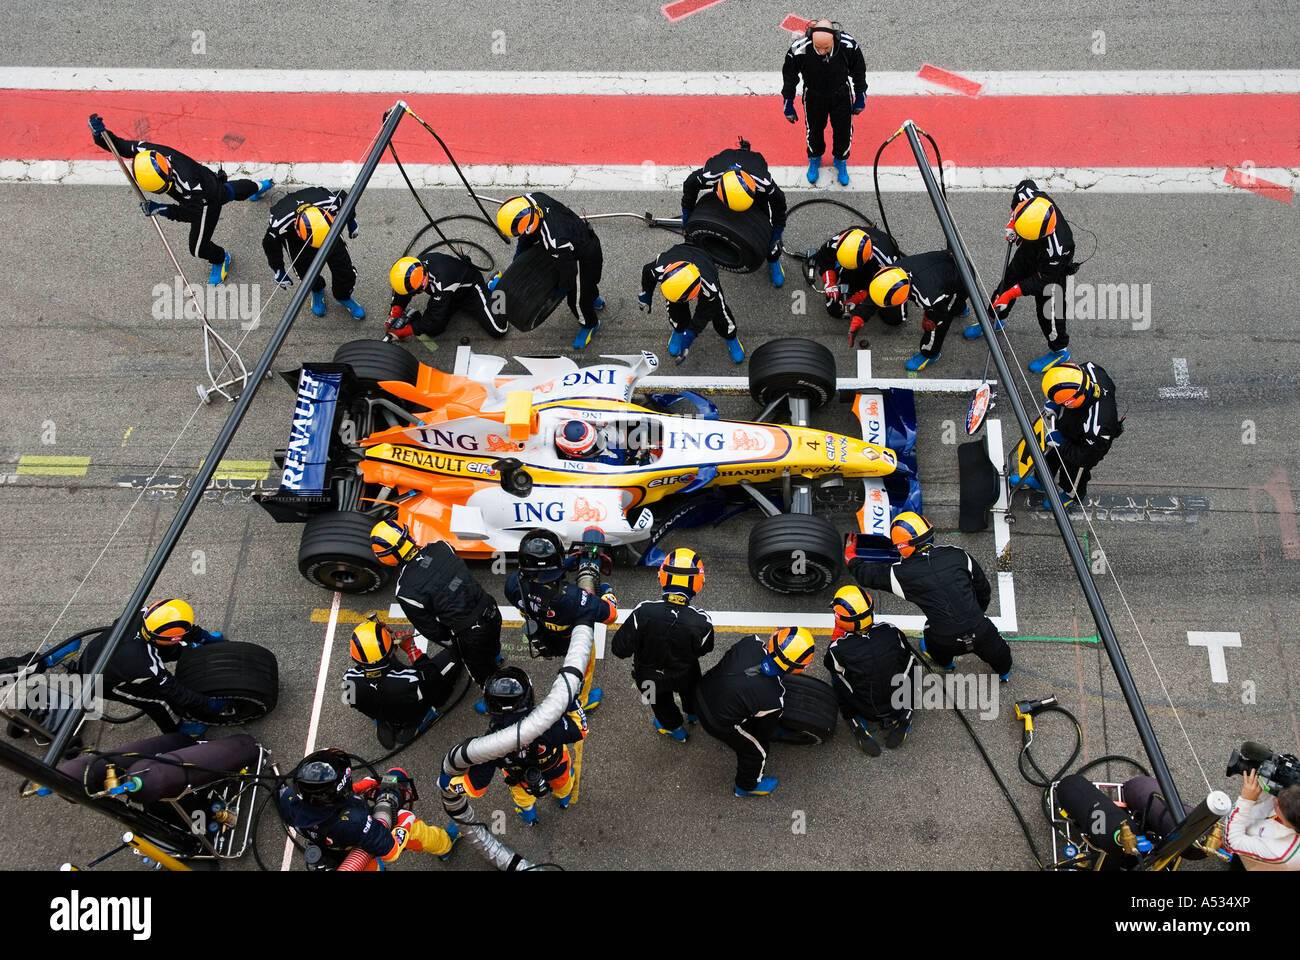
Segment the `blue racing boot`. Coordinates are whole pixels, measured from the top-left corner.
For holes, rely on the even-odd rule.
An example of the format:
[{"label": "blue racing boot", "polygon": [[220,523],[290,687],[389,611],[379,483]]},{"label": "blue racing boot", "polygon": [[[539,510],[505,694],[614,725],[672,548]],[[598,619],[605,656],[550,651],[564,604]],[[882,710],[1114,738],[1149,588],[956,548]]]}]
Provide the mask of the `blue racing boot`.
[{"label": "blue racing boot", "polygon": [[584,712],[593,712],[600,704],[603,697],[603,688],[594,686],[589,689],[586,701],[583,705]]},{"label": "blue racing boot", "polygon": [[914,711],[910,710],[905,711],[904,716],[896,721],[886,734],[885,745],[889,749],[896,749],[903,744],[907,736],[914,717]]},{"label": "blue racing boot", "polygon": [[687,735],[684,727],[680,727],[673,729],[668,729],[662,726],[656,717],[652,717],[652,724],[658,733],[663,735],[676,742],[684,744],[687,740]]},{"label": "blue racing boot", "polygon": [[487,287],[489,291],[494,291],[501,279],[502,274],[498,271],[487,283]]},{"label": "blue racing boot", "polygon": [[487,715],[487,709],[485,700],[479,700],[474,705],[475,712],[481,715]]},{"label": "blue racing boot", "polygon": [[738,336],[730,340],[726,341],[732,361],[738,364],[744,361],[745,357],[745,352]]},{"label": "blue racing boot", "polygon": [[571,793],[563,796],[555,795],[555,799],[558,806],[562,809],[568,809],[572,795]]},{"label": "blue racing boot", "polygon": [[744,797],[765,796],[770,794],[775,790],[779,783],[778,778],[772,777],[764,777],[756,784],[755,788],[748,790],[744,790],[738,786],[734,787],[734,796],[739,797]]},{"label": "blue racing boot", "polygon": [[255,201],[259,199],[274,186],[274,181],[270,179],[259,181],[259,189],[247,199],[251,201]]},{"label": "blue racing boot", "polygon": [[833,163],[837,171],[837,178],[839,183],[844,186],[848,186],[850,182],[847,166],[847,160],[841,159],[834,159]]},{"label": "blue racing boot", "polygon": [[1068,348],[1054,351],[1050,350],[1029,364],[1029,371],[1036,373],[1041,373],[1062,362],[1069,360],[1070,354]]},{"label": "blue racing boot", "polygon": [[683,347],[684,332],[678,331],[674,329],[673,333],[671,334],[667,349],[670,356],[676,357],[681,355]]},{"label": "blue racing boot", "polygon": [[925,357],[922,353],[918,352],[911,357],[906,363],[906,368],[908,371],[917,372],[925,369],[932,362],[939,359],[941,355],[938,355],[932,358]]},{"label": "blue racing boot", "polygon": [[179,732],[187,736],[194,738],[198,738],[204,734],[208,726],[207,724],[197,721],[187,721],[179,726]]},{"label": "blue racing boot", "polygon": [[449,858],[461,836],[458,826],[453,820],[445,829],[446,834],[451,842],[451,847],[443,854],[437,855],[437,859],[445,863]]},{"label": "blue racing boot", "polygon": [[1023,485],[1024,487],[1041,492],[1045,492],[1041,484],[1034,475],[1024,476],[1022,485],[1022,478],[1020,474],[1012,474],[1008,477],[1008,481],[1012,488]]},{"label": "blue racing boot", "polygon": [[232,261],[231,254],[226,252],[223,264],[215,264],[211,266],[209,282],[209,285],[217,285],[223,282],[227,275],[228,269]]},{"label": "blue racing boot", "polygon": [[937,669],[949,672],[955,670],[955,662],[952,662],[946,666],[942,666],[931,658],[926,647],[924,636],[920,640],[920,650],[923,656],[928,663]]},{"label": "blue racing boot", "polygon": [[312,291],[312,313],[321,318],[325,315],[326,309],[324,294],[323,290],[318,292]]},{"label": "blue racing boot", "polygon": [[534,807],[524,808],[517,805],[515,807],[516,812],[526,825],[535,827],[538,823],[538,817],[534,803]]},{"label": "blue racing boot", "polygon": [[692,724],[690,725],[698,724],[698,717],[696,714],[688,713],[684,714],[686,724]]},{"label": "blue racing boot", "polygon": [[573,340],[573,347],[575,350],[585,348],[591,341],[594,334],[599,328],[599,321],[594,327],[580,327]]},{"label": "blue racing boot", "polygon": [[604,310],[606,305],[605,301],[601,297],[597,297],[594,301],[593,305],[595,310],[599,311]]},{"label": "blue racing boot", "polygon": [[360,320],[365,318],[366,314],[363,308],[353,299],[339,301],[341,305],[347,308],[353,319]]},{"label": "blue racing boot", "polygon": [[869,756],[876,757],[880,756],[882,752],[880,744],[872,735],[867,728],[865,719],[860,716],[855,716],[850,724],[854,736],[860,749]]},{"label": "blue racing boot", "polygon": [[1005,673],[1000,675],[999,679],[1001,683],[1005,683],[1009,681],[1011,675],[1011,671],[1009,670]]},{"label": "blue racing boot", "polygon": [[809,165],[807,173],[807,179],[809,183],[816,184],[819,178],[819,168],[821,164],[821,157],[811,157],[809,160]]},{"label": "blue racing boot", "polygon": [[[968,325],[963,332],[964,338],[968,340],[980,339],[983,335],[983,327],[977,322]],[[995,319],[995,332],[1001,332],[1005,325],[1005,318]]]},{"label": "blue racing boot", "polygon": [[769,262],[769,267],[770,275],[773,286],[779,288],[783,286],[785,279],[783,268],[779,260]]}]

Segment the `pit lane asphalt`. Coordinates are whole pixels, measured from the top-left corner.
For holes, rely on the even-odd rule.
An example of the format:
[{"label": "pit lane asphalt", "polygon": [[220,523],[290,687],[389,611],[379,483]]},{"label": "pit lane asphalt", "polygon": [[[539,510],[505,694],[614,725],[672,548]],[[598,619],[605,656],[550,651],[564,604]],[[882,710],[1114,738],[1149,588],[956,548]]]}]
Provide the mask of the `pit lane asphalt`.
[{"label": "pit lane asphalt", "polygon": [[[1295,235],[1294,208],[1246,193],[1231,196],[1061,195],[1068,216],[1101,238],[1080,282],[1152,284],[1153,324],[1141,331],[1124,319],[1073,322],[1075,356],[1100,361],[1115,377],[1129,421],[1091,492],[1135,500],[1093,519],[1179,716],[1174,715],[1112,582],[1099,584],[1185,801],[1205,793],[1189,740],[1214,787],[1236,792],[1219,768],[1231,748],[1249,737],[1292,752],[1300,747],[1295,711],[1300,682],[1294,549],[1283,545],[1281,524],[1294,513],[1294,493],[1282,489],[1282,511],[1260,485],[1298,463],[1293,376],[1300,352],[1292,325],[1298,283],[1283,238]],[[0,471],[9,475],[21,454],[91,456],[87,476],[3,484],[0,562],[10,572],[0,655],[32,648],[45,634],[136,496],[114,478],[151,471],[194,408],[202,345],[194,324],[152,319],[153,287],[172,273],[123,188],[0,186],[9,228],[0,238],[10,293],[0,306],[6,362],[0,373]],[[582,803],[562,815],[544,803],[542,827],[525,831],[498,785],[476,807],[487,816],[504,809],[507,841],[528,857],[576,868],[1022,868],[1033,866],[1010,813],[959,723],[947,712],[923,712],[904,750],[867,761],[842,730],[827,747],[776,748],[769,769],[783,780],[773,798],[743,802],[730,798],[731,754],[702,733],[683,748],[653,735],[621,662],[597,666],[608,700],[594,717]],[[969,12],[929,3],[847,28],[868,43],[868,69],[914,69],[926,60],[953,69],[1250,68],[1294,63],[1294,3],[1225,8],[1206,2],[1135,14],[1124,4],[1002,6]],[[431,4],[417,21],[461,23],[454,38],[392,29],[411,17],[409,5],[363,4],[347,27],[358,64],[413,69],[701,69],[700,36],[708,39],[708,64],[721,69],[775,69],[789,37],[777,29],[784,5],[726,3],[670,27],[656,9],[629,17],[604,5],[479,4],[472,21]],[[311,617],[331,599],[296,574],[297,527],[279,526],[237,494],[201,506],[154,593],[188,596],[205,624],[272,647],[281,661],[282,692],[277,712],[251,728],[287,767],[301,756],[325,626]],[[191,30],[207,30],[206,67],[294,67],[284,24],[315,16],[304,3],[219,20],[195,3],[169,7],[168,33],[141,33],[148,5],[19,3],[6,8],[0,63],[191,66]],[[1143,757],[1108,661],[1096,644],[1027,641],[1014,644],[1017,668],[995,720],[974,723],[1045,847],[1037,794],[1013,772],[1020,737],[1009,713],[1013,699],[1055,694],[1084,721],[1084,760],[1111,752]],[[339,312],[299,318],[274,368],[329,356],[341,341],[378,332],[387,268],[421,220],[405,192],[373,191],[362,200],[362,236],[351,245],[370,319],[357,325]],[[1087,637],[1096,633],[1050,519],[1019,502],[1011,544],[1022,636]],[[1,800],[0,867],[35,870],[91,859],[114,845],[118,825],[52,799],[19,801],[8,789]],[[639,268],[673,239],[626,220],[599,226],[606,255],[607,320],[589,353],[664,349],[664,316],[634,310]],[[142,499],[56,628],[60,636],[115,617],[176,508],[174,499]],[[790,291],[802,289],[791,268],[786,292],[774,293],[761,275],[722,278],[748,346],[795,331],[824,338],[848,364],[843,329],[811,303],[807,318],[792,316]],[[992,572],[992,537],[956,535],[956,459],[939,438],[943,421],[964,415],[958,399],[919,398],[926,503],[945,540],[966,546]],[[709,562],[706,609],[778,609],[744,572],[745,518],[729,529],[674,539],[698,544]],[[226,457],[267,461],[286,434],[292,393],[278,381],[264,386]],[[218,237],[235,255],[230,283],[260,283],[264,301],[272,291],[258,247],[266,206],[235,205],[224,212]],[[961,193],[951,204],[981,269],[990,280],[1000,266],[1004,195]],[[424,359],[448,368],[456,338],[517,353],[567,353],[574,322],[561,312],[536,332],[493,345],[462,318]],[[344,663],[345,623],[336,638],[318,742],[378,756],[367,727],[331,695]],[[429,794],[442,751],[482,727],[465,703],[402,757]],[[887,196],[891,224],[910,251],[941,246],[940,233],[923,195]],[[192,473],[229,408],[202,408],[163,472]],[[898,376],[918,334],[914,317],[902,331],[868,327],[877,376]],[[1227,650],[1228,684],[1211,683],[1205,650],[1187,646],[1187,630],[1240,631],[1243,647]],[[562,195],[582,212],[677,208],[675,195]],[[954,336],[931,376],[979,377],[985,353]],[[734,375],[720,341],[705,332],[681,373]],[[1008,335],[1022,363],[1041,352],[1041,338],[1025,304],[1018,306]],[[1176,356],[1187,360],[1191,384],[1207,389],[1207,400],[1161,400]],[[1037,743],[1047,769],[1063,760],[1070,733],[1052,718],[1041,724]],[[650,573],[614,575],[624,606],[653,595]],[[90,739],[115,745],[153,732],[141,722],[129,728],[88,727]],[[398,869],[478,869],[483,865],[464,848],[444,867],[408,856]],[[270,816],[261,830],[265,859],[278,866],[283,843]],[[273,307],[242,351],[251,364],[279,314]],[[841,191],[824,183],[815,195],[848,196],[871,214],[868,184]],[[470,210],[457,192],[430,192],[437,214]],[[1204,509],[1165,510],[1157,495],[1209,498]],[[349,610],[387,609],[387,599],[343,598]],[[493,29],[505,29],[508,55],[489,57]],[[723,415],[750,416],[754,409],[741,398],[723,403]],[[851,429],[843,409],[818,415],[816,422]],[[789,609],[822,612],[826,596],[792,602]],[[1107,30],[1107,55],[1089,53],[1095,29]],[[885,595],[880,610],[912,614],[913,608]],[[517,631],[507,631],[507,653],[522,657]],[[1241,443],[1247,419],[1258,429],[1257,443]],[[54,421],[56,443],[41,444],[45,421]],[[818,213],[821,234],[843,224]],[[419,811],[438,822],[436,803],[424,800]],[[946,28],[937,51],[933,23],[941,16]],[[225,320],[220,332],[237,338],[240,324]],[[207,573],[191,572],[200,549]],[[551,671],[529,663],[536,681]]]},{"label": "pit lane asphalt", "polygon": [[[1227,787],[1217,767],[1243,738],[1294,748],[1297,659],[1289,625],[1299,612],[1273,500],[1256,487],[1295,462],[1294,403],[1285,370],[1298,358],[1295,337],[1274,337],[1298,291],[1272,240],[1291,224],[1291,208],[1256,197],[1068,196],[1066,210],[1103,239],[1080,280],[1154,284],[1152,328],[1135,332],[1128,321],[1075,322],[1076,355],[1104,363],[1118,383],[1127,429],[1103,467],[1094,495],[1208,497],[1205,509],[1110,509],[1093,520],[1189,737],[1214,787]],[[6,654],[28,648],[43,635],[137,494],[114,478],[150,472],[194,407],[201,341],[192,324],[153,319],[151,287],[165,275],[159,252],[121,190],[8,185],[0,195],[18,221],[2,245],[15,290],[0,312],[12,362],[0,377],[0,455],[6,474],[24,453],[90,456],[85,478],[23,478],[3,484]],[[506,809],[507,840],[528,856],[574,867],[1024,867],[1032,865],[1006,805],[953,715],[924,711],[903,751],[866,761],[842,731],[830,745],[810,750],[776,746],[770,768],[783,782],[772,799],[742,803],[729,797],[731,759],[722,746],[699,734],[684,749],[653,735],[622,664],[611,659],[597,667],[608,701],[594,717],[582,803],[564,815],[544,806],[542,828],[525,832],[496,787],[480,809]],[[301,580],[294,568],[299,527],[277,524],[237,492],[201,505],[153,594],[188,596],[205,625],[272,646],[281,662],[282,698],[274,715],[251,727],[287,766],[302,753],[325,624],[311,620],[331,596]],[[1037,828],[1036,793],[1013,773],[1019,739],[1010,701],[1053,693],[1085,723],[1085,759],[1112,752],[1143,756],[1110,668],[1097,644],[1016,642],[1016,671],[996,719],[974,724]],[[361,211],[362,236],[350,245],[361,277],[357,295],[373,318],[358,324],[338,311],[298,319],[274,367],[330,356],[338,343],[379,330],[387,266],[420,222],[409,195],[389,190],[367,193]],[[1051,521],[1017,500],[1010,552],[1022,636],[1087,637],[1096,634]],[[630,220],[602,224],[608,309],[594,348],[612,353],[661,348],[666,332],[660,304],[649,319],[633,308],[640,267],[673,239]],[[42,869],[66,860],[83,863],[108,847],[116,827],[52,800],[20,800],[5,798],[4,866]],[[173,514],[176,499],[142,499],[55,631],[62,636],[113,617]],[[944,420],[961,421],[964,399],[922,394],[920,458],[927,508],[947,541],[961,543],[993,571],[993,537],[956,535],[956,457],[940,439]],[[762,274],[722,278],[748,344],[791,331],[819,336],[850,366],[842,329],[813,302],[807,317],[790,316],[791,293],[805,289],[791,268],[786,291],[774,292]],[[783,601],[760,590],[746,575],[744,517],[725,530],[676,535],[672,542],[695,544],[708,559],[707,609],[824,611],[828,596]],[[1205,784],[1111,580],[1099,585],[1184,797],[1194,803]],[[262,461],[283,444],[293,394],[279,380],[265,384],[226,457]],[[575,322],[560,312],[535,332],[492,345],[468,318],[459,318],[426,361],[449,367],[458,336],[484,351],[566,353]],[[378,756],[370,731],[333,696],[334,678],[343,671],[348,624],[339,625],[317,742]],[[952,205],[984,272],[997,270],[1005,197],[962,193]],[[220,235],[236,256],[229,282],[269,285],[256,243],[265,206],[228,207]],[[481,726],[465,703],[401,758],[427,783],[445,749]],[[921,195],[888,196],[891,221],[910,250],[937,242],[937,230]],[[200,409],[162,473],[192,473],[229,407]],[[876,376],[898,376],[917,334],[915,317],[902,331],[869,327]],[[1205,650],[1187,646],[1187,630],[1237,630],[1244,645],[1227,651],[1228,684],[1211,684]],[[979,378],[985,365],[978,346],[953,337],[932,375]],[[734,375],[721,341],[707,331],[685,365],[669,373]],[[566,196],[581,211],[672,207],[673,196]],[[1173,356],[1187,358],[1191,383],[1209,390],[1206,401],[1158,399],[1158,388],[1173,385]],[[1023,304],[1008,330],[1021,360],[1037,355],[1042,339]],[[624,607],[654,594],[652,574],[636,569],[613,576]],[[1225,295],[1244,263],[1263,278],[1248,310]],[[1045,758],[1067,748],[1069,730],[1049,719],[1037,740]],[[129,728],[89,728],[92,739],[115,744],[150,732],[141,722]],[[816,422],[848,432],[854,425],[845,405],[816,415]],[[468,209],[464,197],[447,191],[432,196],[438,213]],[[343,597],[345,610],[387,609],[388,599]],[[723,416],[753,416],[747,397],[722,399]],[[250,364],[270,335],[266,321],[242,349]],[[51,265],[73,265],[76,286],[54,282]],[[1208,236],[1188,239],[1188,223],[1215,225],[1214,252]],[[279,863],[274,819],[267,819],[266,856]],[[884,595],[880,610],[911,614],[910,606]],[[1246,419],[1258,424],[1257,444],[1240,443]],[[507,631],[508,653],[524,658],[517,630]],[[501,578],[482,567],[483,580],[499,594]],[[40,443],[47,420],[54,423],[56,444]],[[1254,704],[1241,703],[1246,680],[1255,686]],[[218,329],[234,339],[240,324],[224,320]],[[194,575],[195,551],[203,551],[206,573]],[[452,869],[479,865],[462,851]],[[826,234],[842,225],[836,215],[821,222]],[[530,663],[538,682],[551,671]]]}]

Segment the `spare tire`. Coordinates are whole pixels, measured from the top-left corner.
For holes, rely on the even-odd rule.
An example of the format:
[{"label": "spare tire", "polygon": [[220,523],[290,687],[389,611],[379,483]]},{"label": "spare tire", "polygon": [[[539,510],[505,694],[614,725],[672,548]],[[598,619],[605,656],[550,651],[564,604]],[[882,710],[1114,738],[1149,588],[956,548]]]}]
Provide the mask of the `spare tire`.
[{"label": "spare tire", "polygon": [[419,361],[405,349],[395,344],[379,340],[358,340],[342,344],[335,352],[333,362],[350,364],[356,378],[369,386],[384,380],[399,381],[414,385],[418,377]]},{"label": "spare tire", "polygon": [[786,393],[793,393],[805,397],[814,410],[826,403],[836,394],[836,367],[834,355],[824,344],[801,338],[781,338],[765,342],[751,353],[749,363],[749,385],[752,398],[760,404],[766,405]]},{"label": "spare tire", "polygon": [[538,244],[525,249],[505,270],[493,294],[495,302],[500,302],[505,309],[507,321],[520,331],[529,331],[540,325],[565,298],[564,294],[556,295],[563,276],[561,265]]},{"label": "spare tire", "polygon": [[751,574],[758,583],[775,592],[789,594],[814,593],[825,589],[835,582],[838,575],[843,548],[839,533],[831,522],[823,517],[806,514],[781,514],[762,518],[752,530],[749,538],[748,559]]},{"label": "spare tire", "polygon": [[711,192],[700,199],[684,226],[684,237],[687,242],[703,249],[710,255],[718,269],[729,272],[746,273],[755,271],[766,261],[772,234],[772,228],[766,203],[758,204],[743,212],[731,211]]},{"label": "spare tire", "polygon": [[230,706],[216,719],[202,718],[212,724],[229,725],[241,724],[264,716],[274,709],[278,701],[278,666],[276,658],[270,650],[253,643],[222,641],[188,649],[180,656],[175,675],[179,683],[203,696],[224,698],[231,701]]},{"label": "spare tire", "polygon": [[315,515],[305,524],[300,543],[298,566],[300,573],[309,581],[327,589],[352,594],[375,592],[387,586],[393,569],[381,563],[375,556],[370,545],[370,530],[377,521],[375,517],[355,511],[333,511]]},{"label": "spare tire", "polygon": [[818,679],[801,674],[785,674],[782,679],[785,687],[784,704],[781,717],[782,734],[780,741],[800,745],[811,745],[823,743],[831,738],[836,728],[839,712],[838,702],[832,686]]}]

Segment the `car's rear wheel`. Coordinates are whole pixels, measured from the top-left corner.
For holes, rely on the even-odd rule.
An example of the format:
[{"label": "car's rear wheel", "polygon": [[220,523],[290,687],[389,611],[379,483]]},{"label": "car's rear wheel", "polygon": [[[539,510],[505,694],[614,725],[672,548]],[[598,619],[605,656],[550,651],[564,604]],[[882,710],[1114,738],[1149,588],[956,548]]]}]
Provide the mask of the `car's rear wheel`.
[{"label": "car's rear wheel", "polygon": [[813,745],[823,743],[832,737],[836,727],[839,714],[838,702],[832,687],[823,681],[803,674],[786,674],[783,678],[785,693],[781,720],[782,732],[781,741],[801,745]]},{"label": "car's rear wheel", "polygon": [[379,518],[354,511],[338,511],[319,514],[311,518],[305,525],[300,543],[298,566],[301,574],[308,580],[326,589],[352,594],[372,593],[388,586],[393,568],[384,565],[376,558],[370,546],[370,530]]},{"label": "car's rear wheel", "polygon": [[748,561],[751,574],[758,583],[775,592],[789,594],[804,594],[820,592],[834,583],[839,571],[842,546],[838,532],[830,521],[818,516],[806,514],[781,514],[761,519],[752,530],[749,539]]},{"label": "car's rear wheel", "polygon": [[207,722],[222,725],[238,725],[264,716],[274,709],[278,701],[278,664],[273,652],[259,645],[245,642],[224,641],[206,644],[185,651],[177,664],[176,677],[178,683],[206,697],[222,698],[231,701],[218,717]]},{"label": "car's rear wheel", "polygon": [[369,386],[382,381],[401,381],[412,385],[416,383],[419,370],[419,361],[405,349],[395,344],[377,340],[358,340],[342,344],[336,350],[333,358],[334,362],[349,364],[358,380]]},{"label": "car's rear wheel", "polygon": [[721,271],[746,273],[756,271],[766,260],[772,233],[772,228],[766,204],[758,204],[743,212],[732,211],[713,195],[709,194],[700,199],[684,226],[684,236],[687,242],[706,251]]},{"label": "car's rear wheel", "polygon": [[749,363],[749,381],[751,397],[763,406],[788,393],[806,398],[814,410],[829,401],[836,394],[836,368],[834,354],[824,344],[801,338],[781,338],[763,344],[752,352]]}]

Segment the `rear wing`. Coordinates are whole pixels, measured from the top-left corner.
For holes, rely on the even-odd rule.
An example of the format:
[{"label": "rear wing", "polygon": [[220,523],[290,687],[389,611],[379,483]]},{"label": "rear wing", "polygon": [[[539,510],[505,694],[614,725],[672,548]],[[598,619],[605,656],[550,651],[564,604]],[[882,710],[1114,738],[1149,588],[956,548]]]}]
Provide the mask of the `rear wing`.
[{"label": "rear wing", "polygon": [[891,562],[899,558],[889,535],[890,526],[896,514],[906,511],[921,511],[922,499],[915,447],[917,428],[914,395],[911,390],[892,389],[859,393],[853,402],[864,441],[893,449],[898,458],[899,469],[887,477],[864,478],[864,505],[857,515],[859,525],[858,556],[871,562]]},{"label": "rear wing", "polygon": [[295,384],[292,371],[284,375],[296,390],[294,412],[286,448],[275,456],[281,471],[279,490],[270,494],[256,494],[255,498],[277,522],[303,522],[318,512],[336,509],[334,493],[329,481],[332,464],[339,452],[338,426],[347,404],[339,403],[356,382],[350,365],[334,363],[305,363],[298,371]]}]

